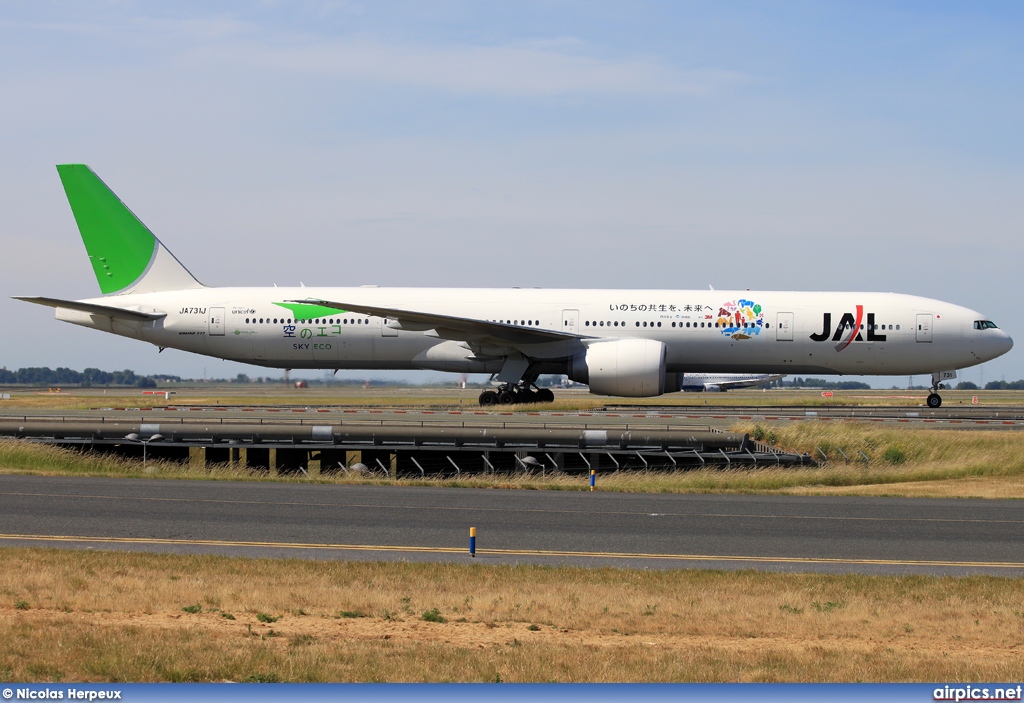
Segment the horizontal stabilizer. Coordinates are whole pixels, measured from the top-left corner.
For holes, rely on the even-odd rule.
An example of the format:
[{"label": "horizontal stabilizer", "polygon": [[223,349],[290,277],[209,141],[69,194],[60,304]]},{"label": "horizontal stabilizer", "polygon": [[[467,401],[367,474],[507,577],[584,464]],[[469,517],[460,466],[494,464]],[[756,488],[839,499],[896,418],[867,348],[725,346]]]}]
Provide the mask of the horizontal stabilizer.
[{"label": "horizontal stabilizer", "polygon": [[504,344],[520,345],[525,344],[539,344],[589,338],[587,336],[518,325],[416,311],[334,301],[308,299],[288,302],[321,305],[358,313],[393,319],[414,329],[431,328],[459,333],[461,338],[468,340],[488,339]]},{"label": "horizontal stabilizer", "polygon": [[137,321],[149,321],[165,317],[167,313],[149,313],[103,305],[45,297],[13,296],[14,299],[50,307],[67,309],[114,318]]}]

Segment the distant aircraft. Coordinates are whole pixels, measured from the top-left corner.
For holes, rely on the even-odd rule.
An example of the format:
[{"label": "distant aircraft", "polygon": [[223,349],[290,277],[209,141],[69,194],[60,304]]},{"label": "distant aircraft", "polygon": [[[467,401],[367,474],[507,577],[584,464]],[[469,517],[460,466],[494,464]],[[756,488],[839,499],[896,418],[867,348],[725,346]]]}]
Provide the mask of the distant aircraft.
[{"label": "distant aircraft", "polygon": [[766,384],[783,378],[786,374],[720,374],[684,373],[680,390],[687,392],[724,392],[731,389],[735,389],[762,386]]},{"label": "distant aircraft", "polygon": [[86,165],[59,165],[58,170],[103,296],[76,301],[34,296],[19,299],[56,308],[56,319],[155,344],[229,360],[276,368],[395,370],[416,369],[496,374],[501,387],[480,393],[481,405],[551,401],[554,393],[535,386],[539,374],[564,374],[596,394],[627,397],[650,397],[681,390],[689,373],[772,374],[933,375],[928,406],[940,406],[939,383],[956,377],[956,370],[994,359],[1012,349],[1012,338],[978,312],[937,300],[892,293],[846,292],[772,292],[688,290],[383,288],[372,286],[353,288],[232,288],[203,286]]}]

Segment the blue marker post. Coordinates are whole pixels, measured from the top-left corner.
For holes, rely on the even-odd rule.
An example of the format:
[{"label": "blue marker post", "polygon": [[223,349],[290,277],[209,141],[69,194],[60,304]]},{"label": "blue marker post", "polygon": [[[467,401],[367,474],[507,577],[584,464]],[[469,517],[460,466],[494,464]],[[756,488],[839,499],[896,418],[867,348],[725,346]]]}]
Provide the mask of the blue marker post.
[{"label": "blue marker post", "polygon": [[590,474],[590,490],[594,492],[595,488],[596,470],[591,469]]},{"label": "blue marker post", "polygon": [[470,527],[469,550],[470,556],[475,558],[476,544],[476,527]]}]

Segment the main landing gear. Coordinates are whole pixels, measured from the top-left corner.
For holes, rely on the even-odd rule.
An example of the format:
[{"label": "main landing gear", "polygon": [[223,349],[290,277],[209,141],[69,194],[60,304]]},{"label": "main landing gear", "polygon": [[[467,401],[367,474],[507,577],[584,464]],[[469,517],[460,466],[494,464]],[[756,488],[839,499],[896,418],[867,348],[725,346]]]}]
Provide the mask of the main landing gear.
[{"label": "main landing gear", "polygon": [[554,393],[548,388],[538,388],[532,383],[520,382],[516,384],[503,384],[496,390],[486,390],[479,395],[479,405],[486,407],[500,405],[535,403],[545,403],[554,401]]}]

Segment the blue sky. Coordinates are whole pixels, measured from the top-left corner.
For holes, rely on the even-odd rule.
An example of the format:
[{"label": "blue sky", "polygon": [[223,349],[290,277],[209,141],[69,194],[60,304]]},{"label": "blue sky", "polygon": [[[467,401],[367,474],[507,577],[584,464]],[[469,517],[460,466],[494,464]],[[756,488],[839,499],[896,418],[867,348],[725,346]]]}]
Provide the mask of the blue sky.
[{"label": "blue sky", "polygon": [[[88,162],[203,282],[219,285],[350,284],[842,290],[890,290],[934,297],[978,309],[1021,340],[1019,265],[1024,258],[1024,53],[1020,49],[1024,11],[1018,3],[664,2],[262,2],[0,2],[0,189],[0,242],[5,253],[1,314],[14,323],[0,341],[0,365],[95,367],[227,377],[254,369],[144,345],[55,322],[46,311],[5,299],[12,294],[88,297],[97,291],[53,164]],[[984,380],[1023,377],[1022,346],[984,368]],[[961,377],[981,380],[977,368]]]}]

